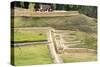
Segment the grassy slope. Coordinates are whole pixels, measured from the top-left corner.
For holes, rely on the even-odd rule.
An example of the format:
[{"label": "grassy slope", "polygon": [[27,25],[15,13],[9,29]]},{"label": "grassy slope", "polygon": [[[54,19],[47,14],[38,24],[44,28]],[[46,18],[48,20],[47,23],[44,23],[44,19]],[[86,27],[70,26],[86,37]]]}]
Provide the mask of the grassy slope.
[{"label": "grassy slope", "polygon": [[[63,17],[15,17],[14,22],[14,27],[42,27],[40,26],[45,27],[50,26],[55,28],[58,29],[62,29],[75,30],[88,31],[92,32],[91,31],[93,32],[96,31],[96,20],[94,20],[94,19],[81,14],[76,16],[71,16],[67,17],[69,16],[65,17],[67,16]],[[13,23],[12,26],[13,28]]]},{"label": "grassy slope", "polygon": [[47,45],[32,45],[30,46],[25,46],[15,47],[14,50],[14,56],[15,60],[14,58],[15,62],[15,65],[25,65],[38,64],[48,64],[52,63],[51,56],[50,58],[49,51]]},{"label": "grassy slope", "polygon": [[43,40],[47,40],[46,32],[44,31],[32,30],[33,31],[29,30],[30,31],[16,30],[18,31],[14,31],[14,41],[30,41]]}]

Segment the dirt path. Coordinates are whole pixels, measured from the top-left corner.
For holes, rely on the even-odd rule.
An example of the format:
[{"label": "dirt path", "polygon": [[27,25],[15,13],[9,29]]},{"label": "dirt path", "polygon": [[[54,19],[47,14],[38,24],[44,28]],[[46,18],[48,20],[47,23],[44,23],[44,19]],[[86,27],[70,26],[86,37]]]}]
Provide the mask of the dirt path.
[{"label": "dirt path", "polygon": [[48,41],[51,43],[48,44],[50,52],[52,56],[54,63],[63,63],[63,61],[62,60],[56,52],[53,39],[54,37],[51,35],[53,34],[52,30],[49,30],[48,37]]}]

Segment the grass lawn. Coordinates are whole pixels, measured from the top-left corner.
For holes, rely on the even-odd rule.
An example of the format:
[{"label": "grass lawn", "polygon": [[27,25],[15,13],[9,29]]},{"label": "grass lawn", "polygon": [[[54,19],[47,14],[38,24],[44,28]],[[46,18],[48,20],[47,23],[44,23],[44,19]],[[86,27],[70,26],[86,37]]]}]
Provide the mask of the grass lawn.
[{"label": "grass lawn", "polygon": [[66,54],[61,55],[62,58],[64,63],[75,62],[83,62],[92,61],[96,61],[97,59],[96,54],[90,53],[77,53],[73,54],[69,54],[65,55]]},{"label": "grass lawn", "polygon": [[[42,31],[34,30],[30,30],[26,31],[22,30],[17,30],[15,31],[14,32],[14,41],[32,41],[43,40],[47,40],[47,37],[46,32]],[[12,39],[12,41],[13,41],[13,40]]]},{"label": "grass lawn", "polygon": [[[43,44],[41,45],[37,45],[23,46],[11,48],[14,49],[14,63],[15,61],[14,65],[25,65],[38,64],[49,64],[53,63],[51,58],[49,52],[47,45]],[[12,56],[13,56],[13,55],[12,54]],[[12,62],[13,64],[13,61]]]},{"label": "grass lawn", "polygon": [[77,31],[78,32],[74,33],[76,37],[77,35],[77,38],[80,40],[82,44],[76,45],[71,47],[76,48],[77,47],[78,48],[82,48],[80,47],[85,48],[95,49],[96,51],[97,47],[97,34],[95,33],[90,33]]}]

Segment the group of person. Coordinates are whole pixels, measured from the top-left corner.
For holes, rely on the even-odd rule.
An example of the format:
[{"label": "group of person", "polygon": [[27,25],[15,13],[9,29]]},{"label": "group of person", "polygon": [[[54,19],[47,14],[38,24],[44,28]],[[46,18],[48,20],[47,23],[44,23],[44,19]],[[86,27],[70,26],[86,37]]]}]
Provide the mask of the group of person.
[{"label": "group of person", "polygon": [[34,8],[35,11],[45,12],[45,11],[49,12],[53,11],[53,10],[50,5],[35,5]]},{"label": "group of person", "polygon": [[[34,11],[38,11],[43,12],[47,11],[48,12],[53,11],[51,4],[46,4],[42,3],[44,4],[36,3],[35,3],[33,7],[34,9]],[[11,8],[17,7],[26,8],[24,9],[29,9],[29,4],[31,3],[27,2],[12,2],[11,4]]]}]

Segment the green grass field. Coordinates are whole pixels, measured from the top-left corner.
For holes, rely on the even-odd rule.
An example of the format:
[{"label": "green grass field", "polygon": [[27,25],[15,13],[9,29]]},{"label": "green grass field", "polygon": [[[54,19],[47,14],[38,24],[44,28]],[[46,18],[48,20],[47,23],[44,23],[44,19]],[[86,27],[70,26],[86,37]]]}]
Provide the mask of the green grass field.
[{"label": "green grass field", "polygon": [[97,58],[96,54],[90,53],[76,53],[74,54],[69,54],[65,55],[67,54],[62,54],[61,57],[62,58],[64,63],[77,62],[82,62],[95,61],[97,60]]},{"label": "green grass field", "polygon": [[[47,36],[45,31],[32,30],[31,32],[31,30],[27,31],[21,30],[17,30],[15,31],[14,32],[14,41],[32,41],[43,40],[47,40]],[[13,41],[13,40],[12,39],[12,41]]]},{"label": "green grass field", "polygon": [[76,47],[79,48],[86,48],[95,49],[96,51],[97,47],[97,34],[95,33],[89,33],[78,31],[72,34],[78,37],[77,38],[81,41],[82,44],[79,44],[71,47],[76,48]]},{"label": "green grass field", "polygon": [[[13,59],[15,63],[13,64],[15,65],[26,65],[39,64],[49,64],[53,63],[50,55],[49,52],[47,45],[43,44],[41,45],[37,45],[23,46],[11,48],[14,49],[14,59]],[[13,61],[11,62],[13,63]],[[12,54],[12,56],[13,56],[13,55]]]}]

